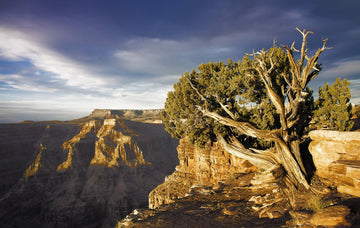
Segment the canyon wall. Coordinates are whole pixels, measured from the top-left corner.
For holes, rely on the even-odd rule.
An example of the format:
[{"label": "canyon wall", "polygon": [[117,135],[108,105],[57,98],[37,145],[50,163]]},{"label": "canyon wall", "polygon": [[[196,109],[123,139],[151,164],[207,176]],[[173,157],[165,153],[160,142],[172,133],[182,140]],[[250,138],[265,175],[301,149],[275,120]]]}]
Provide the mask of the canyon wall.
[{"label": "canyon wall", "polygon": [[143,208],[148,206],[148,193],[163,181],[165,176],[171,174],[178,163],[176,151],[178,140],[172,138],[164,130],[162,124],[150,124],[115,118],[111,112],[106,112],[108,119],[101,119],[101,113],[87,122],[74,123],[70,122],[29,123],[0,125],[0,154],[1,174],[0,217],[1,227],[114,227],[117,221],[136,208]]},{"label": "canyon wall", "polygon": [[186,138],[180,140],[179,145],[177,148],[179,161],[179,165],[176,167],[176,171],[169,176],[166,177],[164,182],[149,193],[149,208],[156,208],[161,205],[173,202],[175,199],[182,198],[185,196],[198,189],[202,191],[206,191],[206,189],[216,189],[229,182],[234,183],[237,178],[247,173],[256,171],[256,167],[251,164],[246,160],[234,156],[225,151],[218,143],[206,144],[204,148],[199,148],[190,144]]},{"label": "canyon wall", "polygon": [[321,130],[318,130],[310,132],[310,137],[312,141],[309,146],[310,153],[312,154],[314,163],[316,167],[316,175],[326,179],[328,183],[336,186],[338,191],[344,193],[360,197],[360,132],[344,132]]},{"label": "canyon wall", "polygon": [[[163,204],[173,203],[176,199],[185,197],[198,189],[204,190],[211,189],[221,188],[222,184],[233,183],[239,177],[250,172],[256,172],[257,168],[245,160],[235,157],[224,150],[218,143],[208,144],[202,149],[190,144],[186,139],[181,139],[178,147],[177,147],[179,162],[175,172],[165,178],[164,182],[152,191],[149,195],[149,208],[156,208]],[[309,146],[309,149],[316,167],[316,174],[328,181],[327,184],[337,187],[338,191],[344,193],[360,197],[360,132],[315,131],[309,133],[312,140]]]}]

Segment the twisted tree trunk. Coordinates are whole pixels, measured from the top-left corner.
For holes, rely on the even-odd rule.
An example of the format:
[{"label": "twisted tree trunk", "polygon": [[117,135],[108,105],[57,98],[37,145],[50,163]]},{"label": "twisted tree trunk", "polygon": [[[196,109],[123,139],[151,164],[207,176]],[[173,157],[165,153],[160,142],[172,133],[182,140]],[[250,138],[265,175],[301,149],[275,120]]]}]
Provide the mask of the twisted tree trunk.
[{"label": "twisted tree trunk", "polygon": [[[286,83],[287,90],[284,89],[280,92],[273,87],[271,75],[278,72],[274,72],[274,63],[272,58],[272,53],[263,50],[252,54],[257,63],[254,68],[265,86],[267,94],[280,117],[281,128],[273,130],[262,130],[255,127],[247,122],[240,122],[235,119],[235,115],[223,104],[218,100],[222,108],[231,118],[225,117],[205,109],[199,108],[203,115],[211,118],[224,125],[235,128],[243,134],[248,136],[273,142],[275,146],[266,150],[262,150],[251,148],[247,148],[234,137],[227,140],[218,135],[218,140],[228,152],[237,156],[245,159],[257,166],[264,169],[274,169],[279,167],[283,170],[282,174],[277,173],[275,178],[277,178],[284,192],[292,204],[297,190],[301,187],[306,189],[310,189],[310,185],[307,181],[307,175],[302,161],[300,148],[301,136],[298,132],[299,126],[303,125],[301,116],[303,104],[307,95],[306,88],[309,82],[319,74],[320,68],[318,61],[320,54],[326,49],[325,45],[327,40],[323,40],[323,45],[311,58],[307,54],[307,37],[311,32],[303,30],[296,29],[303,35],[301,50],[296,50],[293,43],[291,47],[283,46],[285,48],[290,67],[289,73],[281,73],[280,75]],[[202,96],[192,83],[189,81],[191,86],[206,103],[206,99]],[[296,61],[293,52],[300,52],[300,58]],[[270,66],[264,61],[270,57]],[[286,100],[288,107],[285,109]]]}]

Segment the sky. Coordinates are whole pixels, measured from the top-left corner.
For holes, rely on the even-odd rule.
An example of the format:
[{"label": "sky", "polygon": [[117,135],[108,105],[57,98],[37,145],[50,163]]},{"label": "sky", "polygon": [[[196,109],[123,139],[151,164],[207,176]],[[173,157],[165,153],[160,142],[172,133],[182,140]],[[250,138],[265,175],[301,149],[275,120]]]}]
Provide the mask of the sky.
[{"label": "sky", "polygon": [[332,85],[337,77],[346,78],[351,81],[352,103],[360,104],[360,0],[253,0],[249,1],[241,0],[135,0],[131,1],[109,0],[0,0],[0,123],[17,122],[24,120],[70,120],[88,115],[95,109],[144,109],[163,108],[167,94],[183,73],[197,68],[199,64],[214,61],[240,60],[246,54],[263,48],[267,49],[271,47],[275,38],[278,45],[290,45],[294,41],[298,48],[302,38],[296,27],[314,32],[309,38],[309,53],[313,53],[322,46],[322,38],[328,38],[328,46],[334,49],[324,51],[320,58],[323,68],[319,76],[309,84],[315,92],[327,82]]}]

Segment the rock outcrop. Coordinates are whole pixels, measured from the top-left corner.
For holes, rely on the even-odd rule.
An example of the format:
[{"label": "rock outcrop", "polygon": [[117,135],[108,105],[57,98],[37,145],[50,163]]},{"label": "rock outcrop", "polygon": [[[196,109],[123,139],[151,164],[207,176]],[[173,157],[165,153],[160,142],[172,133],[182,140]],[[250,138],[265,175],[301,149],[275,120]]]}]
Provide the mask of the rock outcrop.
[{"label": "rock outcrop", "polygon": [[[233,156],[223,150],[219,144],[208,144],[202,149],[189,144],[186,139],[181,139],[178,148],[179,163],[175,172],[165,178],[165,181],[149,194],[149,209],[136,210],[118,223],[118,227],[198,227],[321,227],[347,227],[360,225],[359,214],[359,198],[347,194],[357,195],[353,192],[339,193],[333,188],[321,182],[325,177],[331,179],[327,182],[334,186],[338,185],[338,190],[345,186],[354,188],[358,177],[351,164],[357,163],[358,151],[357,136],[345,136],[340,133],[332,133],[331,140],[322,134],[312,142],[310,147],[319,176],[315,175],[311,182],[312,189],[319,194],[315,196],[312,191],[299,190],[294,207],[290,207],[288,202],[277,182],[273,181],[275,170],[259,170],[246,161]],[[338,173],[331,167],[344,163],[348,164]],[[328,143],[336,151],[328,151],[327,147]],[[314,132],[310,134],[313,139],[320,132]],[[334,175],[342,175],[343,180],[334,178]],[[326,155],[331,152],[334,158]],[[339,141],[334,143],[334,136]],[[321,150],[313,153],[315,148]],[[350,177],[354,177],[350,182]]]},{"label": "rock outcrop", "polygon": [[251,164],[246,160],[234,156],[225,151],[218,143],[206,144],[204,148],[199,148],[191,144],[185,139],[181,139],[178,147],[177,147],[179,162],[175,172],[165,178],[164,182],[152,191],[149,195],[149,208],[156,208],[163,204],[171,203],[175,200],[189,195],[197,191],[203,192],[204,194],[221,189],[226,183],[235,181],[239,177],[256,170],[256,167]]},{"label": "rock outcrop", "polygon": [[[74,153],[76,153],[76,144],[82,139],[90,134],[97,135],[94,139],[95,147],[95,153],[89,165],[99,165],[111,168],[112,167],[120,167],[119,163],[120,161],[131,167],[132,166],[151,164],[145,161],[141,150],[132,138],[131,134],[135,134],[128,129],[121,120],[113,118],[109,119],[105,119],[102,121],[97,121],[93,120],[85,123],[80,132],[71,139],[63,143],[62,148],[67,154],[67,159],[57,167],[57,171],[64,170],[71,168]],[[130,135],[126,135],[126,133],[130,133]]]},{"label": "rock outcrop", "polygon": [[148,193],[162,182],[165,176],[170,174],[178,163],[176,152],[178,141],[165,132],[162,125],[137,122],[116,118],[110,115],[108,119],[92,119],[85,123],[78,120],[71,122],[30,123],[7,125],[0,125],[0,164],[1,176],[0,215],[1,227],[113,227],[117,221],[129,213],[134,209],[148,207]]},{"label": "rock outcrop", "polygon": [[321,177],[336,185],[339,192],[345,193],[359,197],[360,197],[360,132],[342,132],[334,131],[319,130],[310,132],[310,136],[312,140],[309,146],[309,150],[313,157],[314,163],[316,167],[316,174]]},{"label": "rock outcrop", "polygon": [[24,177],[27,178],[36,174],[41,167],[42,169],[41,159],[42,153],[45,153],[46,151],[46,147],[45,147],[40,143],[39,153],[38,154],[32,164],[26,169]]},{"label": "rock outcrop", "polygon": [[[95,154],[93,159],[91,160],[90,165],[100,165],[110,167],[118,167],[120,160],[130,167],[139,165],[152,164],[145,161],[143,154],[141,150],[135,141],[133,141],[131,135],[126,135],[121,131],[116,129],[116,126],[121,125],[120,120],[116,119],[105,119],[103,124],[97,132],[96,137],[98,138],[95,144]],[[129,131],[127,128],[123,130]]]},{"label": "rock outcrop", "polygon": [[83,126],[79,133],[69,140],[63,143],[62,145],[62,149],[67,153],[67,157],[66,160],[57,167],[57,171],[64,170],[68,169],[72,167],[72,163],[74,151],[75,150],[77,149],[76,144],[77,144],[81,141],[80,140],[85,138],[86,136],[92,132],[96,132],[95,131],[100,125],[100,121],[91,120],[93,121],[86,122]]},{"label": "rock outcrop", "polygon": [[352,225],[346,220],[346,218],[350,213],[350,209],[347,207],[343,205],[336,205],[338,206],[334,206],[323,209],[311,216],[310,220],[310,224],[317,227],[319,226],[326,227],[348,227]]}]

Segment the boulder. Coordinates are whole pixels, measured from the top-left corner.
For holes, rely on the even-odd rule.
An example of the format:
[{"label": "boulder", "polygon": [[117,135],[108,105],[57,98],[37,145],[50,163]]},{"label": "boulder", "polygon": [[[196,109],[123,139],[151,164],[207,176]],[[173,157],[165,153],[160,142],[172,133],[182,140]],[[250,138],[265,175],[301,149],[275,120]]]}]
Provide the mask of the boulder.
[{"label": "boulder", "polygon": [[347,206],[339,205],[335,206],[329,207],[319,211],[313,215],[310,219],[310,223],[313,225],[317,226],[332,227],[347,227],[351,224],[346,221],[346,217],[350,214],[350,210]]},{"label": "boulder", "polygon": [[321,130],[311,131],[309,135],[312,140],[309,146],[310,153],[312,154],[316,170],[317,175],[333,182],[338,186],[337,190],[340,192],[360,197],[360,132],[345,132]]}]

